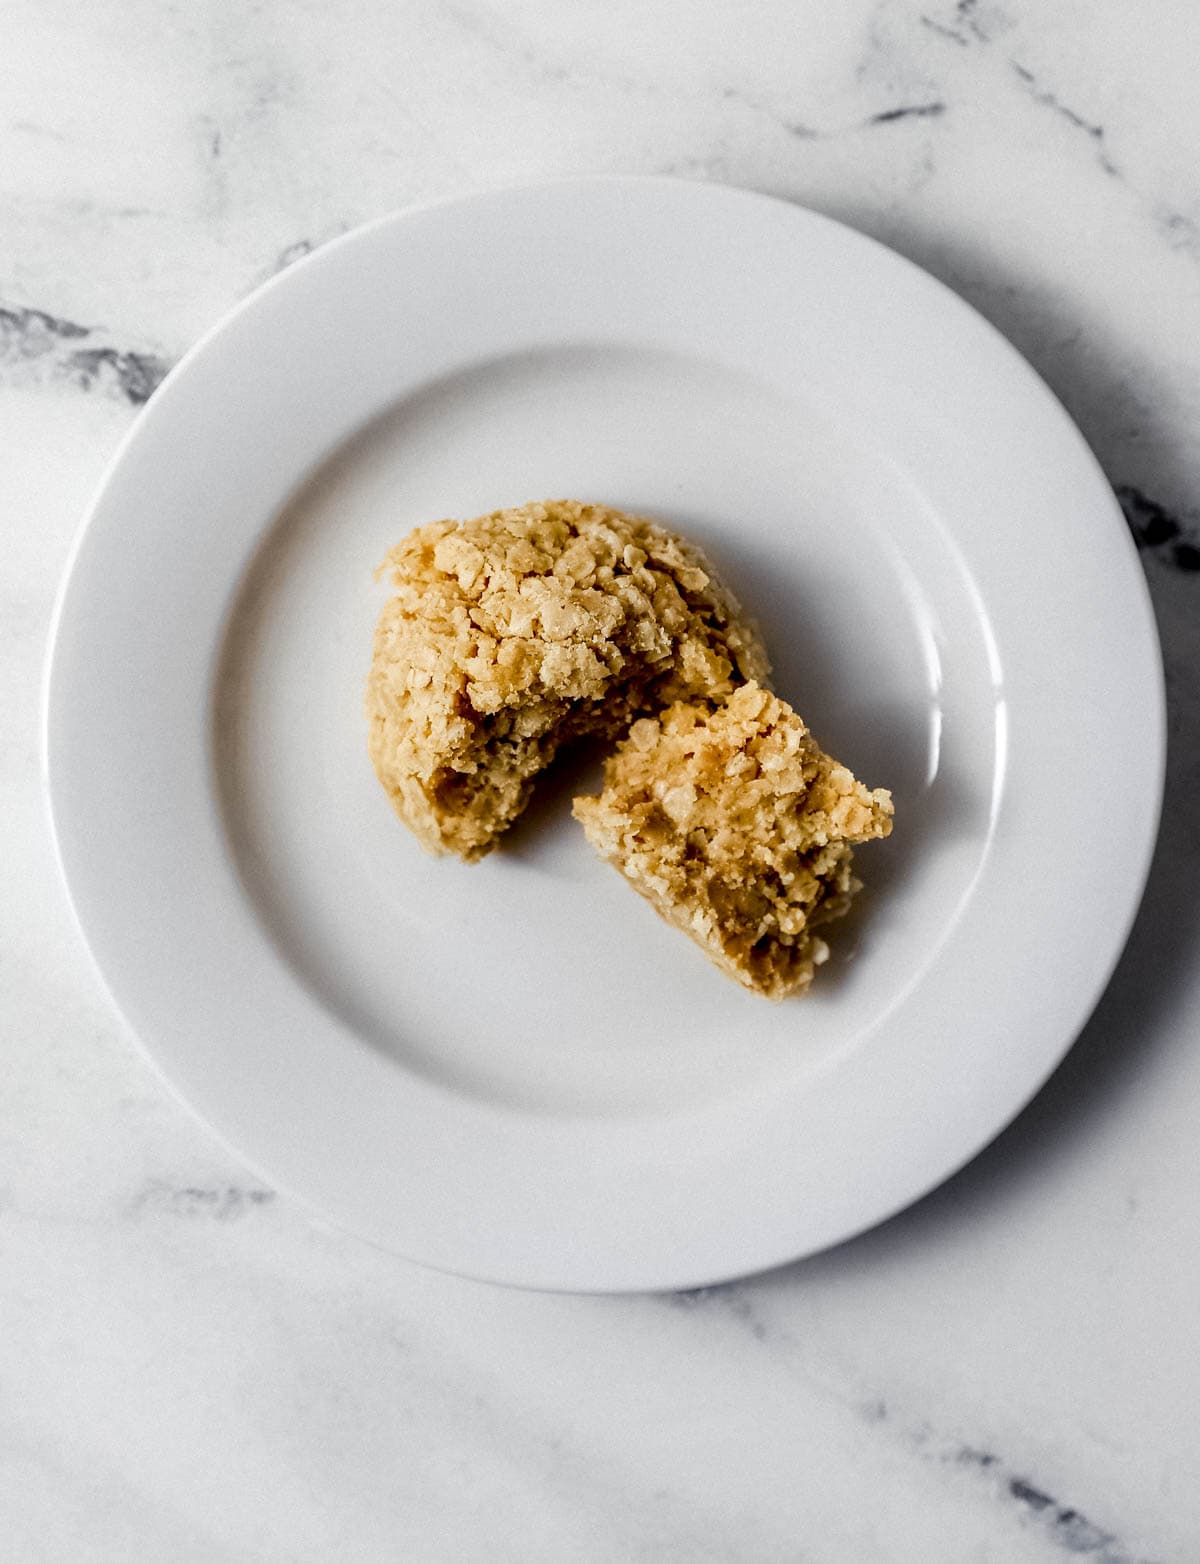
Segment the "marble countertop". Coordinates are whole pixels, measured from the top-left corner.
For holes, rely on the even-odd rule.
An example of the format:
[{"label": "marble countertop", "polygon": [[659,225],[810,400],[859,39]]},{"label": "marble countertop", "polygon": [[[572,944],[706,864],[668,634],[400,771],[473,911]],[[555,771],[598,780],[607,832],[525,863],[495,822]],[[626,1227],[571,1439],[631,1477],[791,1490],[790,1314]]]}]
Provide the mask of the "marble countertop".
[{"label": "marble countertop", "polygon": [[[1200,107],[1200,7],[1178,0],[1138,9],[1120,0],[722,0],[556,5],[547,0],[366,0],[361,6],[17,0],[0,17],[0,769],[6,894],[0,901],[0,1551],[10,1564],[162,1561],[744,1561],[748,1564],[1024,1564],[1076,1556],[1105,1564],[1200,1559],[1200,960],[1197,956],[1200,756]],[[1083,427],[1125,505],[1160,617],[1169,686],[1172,751],[1164,829],[1144,908],[1113,985],[1064,1066],[1023,1117],[967,1170],[912,1211],[839,1250],[771,1275],[698,1293],[617,1299],[521,1294],[428,1273],[323,1227],[252,1179],[166,1095],[109,1012],[73,929],[47,840],[38,752],[39,686],[52,598],[81,509],[115,446],[174,359],[235,300],[294,258],[377,213],[447,191],[558,172],[668,171],[755,187],[814,206],[884,240],[961,291],[1032,359]],[[1114,734],[1113,759],[1139,787],[1139,763]]]}]

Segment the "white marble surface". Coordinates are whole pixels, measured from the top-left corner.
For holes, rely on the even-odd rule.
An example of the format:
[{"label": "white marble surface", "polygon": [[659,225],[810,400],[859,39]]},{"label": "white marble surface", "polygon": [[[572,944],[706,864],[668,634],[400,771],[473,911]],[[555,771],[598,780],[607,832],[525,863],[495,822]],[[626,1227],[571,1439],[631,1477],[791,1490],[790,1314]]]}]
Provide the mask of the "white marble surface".
[{"label": "white marble surface", "polygon": [[[554,4],[549,0],[260,1],[11,0],[0,9],[0,854],[0,1553],[6,1561],[745,1561],[749,1564],[1200,1559],[1200,972],[1196,901],[1200,840],[1186,813],[1200,783],[1200,130],[1200,10],[1188,0],[824,0]],[[473,185],[578,170],[675,171],[783,193],[878,235],[962,291],[1028,354],[1074,412],[1128,505],[1159,614],[1170,680],[1172,756],[1164,835],[1143,913],[1110,993],[1055,1080],[1015,1126],[953,1183],[883,1229],[805,1265],[700,1295],[608,1299],[523,1295],[428,1274],[328,1230],[254,1182],[168,1097],[120,1032],[87,967],[52,866],[38,775],[38,689],[52,596],[80,510],[109,455],[163,369],[226,307],[293,256],[394,205]],[[1140,779],[1115,734],[1113,763]]]}]

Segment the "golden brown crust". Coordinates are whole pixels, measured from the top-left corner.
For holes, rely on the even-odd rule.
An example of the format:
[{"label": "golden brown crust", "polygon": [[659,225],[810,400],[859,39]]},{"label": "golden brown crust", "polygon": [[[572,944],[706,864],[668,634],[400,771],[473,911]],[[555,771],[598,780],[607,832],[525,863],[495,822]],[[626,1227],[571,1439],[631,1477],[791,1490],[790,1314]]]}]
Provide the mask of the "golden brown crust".
[{"label": "golden brown crust", "polygon": [[390,552],[379,570],[390,572],[396,590],[378,620],[366,698],[371,760],[397,811],[428,849],[474,859],[489,851],[527,803],[533,780],[566,742],[585,733],[617,738],[636,714],[689,696],[721,699],[746,679],[765,680],[770,666],[759,636],[699,551],[646,519],[577,501],[550,501],[494,512],[467,522],[441,521],[416,529]]},{"label": "golden brown crust", "polygon": [[575,799],[574,812],[592,843],[667,920],[690,935],[719,967],[747,988],[776,1000],[806,987],[829,951],[815,930],[845,913],[856,889],[850,844],[890,834],[893,802],[886,790],[869,791],[816,744],[796,712],[756,683],[747,683],[722,702],[679,702],[655,717],[639,718],[607,764],[602,794]]}]

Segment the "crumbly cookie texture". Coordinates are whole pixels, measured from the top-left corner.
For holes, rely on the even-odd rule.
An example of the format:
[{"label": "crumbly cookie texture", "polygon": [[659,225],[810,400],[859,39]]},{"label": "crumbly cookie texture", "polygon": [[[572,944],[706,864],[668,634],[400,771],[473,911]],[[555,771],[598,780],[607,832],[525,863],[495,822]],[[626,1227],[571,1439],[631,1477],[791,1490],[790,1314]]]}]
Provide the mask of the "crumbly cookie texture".
[{"label": "crumbly cookie texture", "polygon": [[889,835],[892,827],[893,801],[885,789],[870,791],[819,747],[794,709],[756,683],[747,683],[720,704],[686,701],[634,722],[627,737],[607,763],[602,794],[575,798],[574,811],[591,843],[667,921],[692,936],[714,963],[746,988],[775,1000],[806,988],[829,950],[816,930],[845,913],[859,885],[852,872],[852,844]]},{"label": "crumbly cookie texture", "polygon": [[488,851],[526,805],[534,779],[568,741],[585,734],[618,738],[635,715],[688,697],[721,700],[746,680],[765,680],[770,665],[759,636],[699,551],[649,520],[566,499],[532,504],[461,522],[446,520],[419,527],[389,552],[379,572],[390,571],[395,589],[378,622],[366,697],[371,761],[397,812],[429,850],[476,860]]}]

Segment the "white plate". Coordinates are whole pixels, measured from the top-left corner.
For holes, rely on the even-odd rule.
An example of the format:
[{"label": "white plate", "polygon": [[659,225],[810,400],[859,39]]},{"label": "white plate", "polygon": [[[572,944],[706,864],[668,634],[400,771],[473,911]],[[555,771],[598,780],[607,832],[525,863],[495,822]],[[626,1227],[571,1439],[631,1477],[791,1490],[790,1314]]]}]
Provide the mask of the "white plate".
[{"label": "white plate", "polygon": [[[78,544],[60,605],[46,704],[49,789],[62,864],[88,944],[120,1010],[179,1094],[269,1179],[363,1236],[436,1267],[536,1287],[615,1290],[699,1285],[790,1260],[852,1235],[915,1199],[977,1152],[1031,1096],[1074,1038],[1108,978],[1135,912],[1156,829],[1165,748],[1161,665],[1144,582],[1110,489],[1067,415],[1017,354],[956,296],[886,249],[820,216],[749,193],[669,181],[597,180],[481,194],[390,217],[329,246],[259,291],[202,342],[159,390],[113,464]],[[475,867],[427,859],[393,815],[367,763],[361,699],[372,628],[385,592],[371,577],[385,549],[416,523],[562,494],[658,515],[707,546],[766,629],[781,691],[866,782],[895,790],[895,836],[859,853],[868,889],[809,998],[775,1007],[739,991],[594,858],[568,811],[569,784],[550,787],[506,848]]]}]

